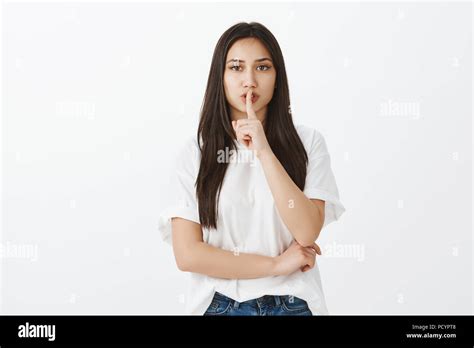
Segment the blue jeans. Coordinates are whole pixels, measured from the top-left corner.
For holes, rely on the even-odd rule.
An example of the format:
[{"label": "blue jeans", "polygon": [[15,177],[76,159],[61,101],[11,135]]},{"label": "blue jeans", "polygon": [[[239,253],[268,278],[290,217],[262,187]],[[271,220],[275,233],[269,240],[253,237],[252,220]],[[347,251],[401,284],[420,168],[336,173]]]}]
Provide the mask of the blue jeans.
[{"label": "blue jeans", "polygon": [[306,301],[297,297],[289,295],[268,295],[242,302],[238,302],[216,291],[210,305],[204,314],[204,316],[214,316],[218,315],[233,316],[278,316],[285,315],[308,316],[312,316],[313,315],[308,306]]}]

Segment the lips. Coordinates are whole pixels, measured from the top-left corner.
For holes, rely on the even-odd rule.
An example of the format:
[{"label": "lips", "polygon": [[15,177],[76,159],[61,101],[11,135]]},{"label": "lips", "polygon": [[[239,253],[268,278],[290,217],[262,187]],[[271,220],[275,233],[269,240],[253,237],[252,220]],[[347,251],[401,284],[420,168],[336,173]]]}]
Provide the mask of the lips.
[{"label": "lips", "polygon": [[[252,95],[251,100],[252,104],[256,102],[259,98],[259,95],[253,92],[252,91]],[[247,93],[245,93],[240,97],[242,102],[245,104],[246,102],[246,97]]]}]

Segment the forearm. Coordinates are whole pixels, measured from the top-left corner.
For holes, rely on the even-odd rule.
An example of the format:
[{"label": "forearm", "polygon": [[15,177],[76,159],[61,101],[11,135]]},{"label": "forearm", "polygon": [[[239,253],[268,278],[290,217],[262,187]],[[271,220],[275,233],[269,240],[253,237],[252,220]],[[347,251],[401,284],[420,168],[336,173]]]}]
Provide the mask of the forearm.
[{"label": "forearm", "polygon": [[261,278],[275,275],[275,259],[268,256],[230,251],[215,247],[203,242],[197,242],[188,256],[187,264],[183,271],[205,274],[213,277],[231,279],[248,279]]},{"label": "forearm", "polygon": [[271,191],[278,211],[283,221],[292,235],[299,244],[305,246],[311,245],[318,237],[323,224],[318,207],[309,199],[305,195],[293,181],[272,151],[270,151],[259,155],[259,159],[262,165],[266,179]]}]

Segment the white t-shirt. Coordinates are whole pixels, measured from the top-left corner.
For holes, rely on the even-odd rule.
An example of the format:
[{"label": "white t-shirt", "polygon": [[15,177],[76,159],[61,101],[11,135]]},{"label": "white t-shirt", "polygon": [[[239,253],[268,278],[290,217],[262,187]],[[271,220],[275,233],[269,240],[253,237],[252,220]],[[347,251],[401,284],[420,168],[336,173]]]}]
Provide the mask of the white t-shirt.
[{"label": "white t-shirt", "polygon": [[[218,209],[217,230],[202,229],[204,242],[216,247],[236,253],[251,253],[269,256],[278,256],[288,248],[294,238],[281,219],[279,214],[259,160],[243,145],[238,143],[238,152],[231,157],[231,152],[227,151],[228,166],[221,191]],[[188,292],[185,302],[185,309],[187,314],[202,315],[211,303],[215,290],[239,302],[245,301],[267,295],[291,295],[304,299],[314,315],[328,314],[317,263],[314,268],[305,272],[297,271],[287,276],[272,276],[254,279],[224,279],[191,272]],[[308,198],[325,200],[325,221],[323,227],[336,220],[344,213],[345,209],[339,200],[339,193],[330,163],[330,158],[324,137],[316,130],[299,124],[296,128],[308,155],[308,165],[304,193]],[[200,152],[196,139],[190,139],[182,149],[176,163],[176,198],[171,198],[177,202],[162,213],[159,218],[158,228],[163,240],[171,245],[171,217],[180,217],[200,224],[194,183],[197,177],[200,161]]]}]

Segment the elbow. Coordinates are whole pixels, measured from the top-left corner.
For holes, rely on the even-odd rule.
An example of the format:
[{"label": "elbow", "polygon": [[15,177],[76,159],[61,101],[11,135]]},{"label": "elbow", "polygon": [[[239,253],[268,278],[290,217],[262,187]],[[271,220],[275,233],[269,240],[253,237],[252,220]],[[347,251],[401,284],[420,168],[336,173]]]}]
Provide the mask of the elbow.
[{"label": "elbow", "polygon": [[176,264],[178,269],[183,272],[190,272],[190,266],[191,262],[185,257],[185,258],[182,257],[178,258],[177,256],[176,260]]},{"label": "elbow", "polygon": [[176,257],[176,262],[177,268],[181,271],[186,272],[187,270],[188,265],[184,262],[184,260],[177,258]]},{"label": "elbow", "polygon": [[180,271],[187,272],[192,272],[192,266],[194,262],[192,258],[192,253],[185,251],[187,252],[181,253],[179,253],[175,254],[175,259],[177,267]]},{"label": "elbow", "polygon": [[301,233],[299,238],[295,238],[295,239],[298,243],[299,244],[304,247],[312,247],[319,236],[321,229],[321,227],[317,227],[319,228],[314,228],[308,229]]},{"label": "elbow", "polygon": [[324,214],[315,206],[312,207],[317,209],[318,219],[314,218],[310,221],[306,221],[305,225],[300,225],[299,231],[300,232],[296,234],[300,237],[295,239],[301,246],[306,247],[311,247],[315,242],[319,236],[321,231],[324,224]]}]

